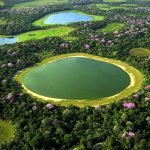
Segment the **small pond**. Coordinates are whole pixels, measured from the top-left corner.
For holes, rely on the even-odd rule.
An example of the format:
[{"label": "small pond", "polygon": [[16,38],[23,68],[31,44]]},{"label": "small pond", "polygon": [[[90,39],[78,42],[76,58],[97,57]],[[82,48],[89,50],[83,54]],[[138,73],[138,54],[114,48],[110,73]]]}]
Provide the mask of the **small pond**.
[{"label": "small pond", "polygon": [[83,14],[76,12],[61,12],[53,14],[52,14],[43,22],[46,24],[67,24],[76,22],[91,21],[93,20],[93,17],[85,14]]},{"label": "small pond", "polygon": [[8,44],[12,44],[18,42],[19,38],[18,40],[18,37],[0,37],[0,45]]}]

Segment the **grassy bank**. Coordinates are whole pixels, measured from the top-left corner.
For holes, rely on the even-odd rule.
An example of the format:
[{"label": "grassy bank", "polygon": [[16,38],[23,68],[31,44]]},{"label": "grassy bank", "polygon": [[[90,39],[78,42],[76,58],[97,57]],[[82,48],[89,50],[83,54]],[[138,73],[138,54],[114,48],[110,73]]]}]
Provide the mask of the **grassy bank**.
[{"label": "grassy bank", "polygon": [[10,123],[12,122],[1,120],[0,121],[0,144],[11,141],[13,139],[15,135],[15,127]]},{"label": "grassy bank", "polygon": [[57,4],[61,4],[66,3],[69,1],[67,0],[60,0],[62,1],[58,0],[33,0],[35,1],[21,3],[14,5],[13,9],[18,9],[27,8],[38,7],[50,5]]},{"label": "grassy bank", "polygon": [[10,38],[17,37],[19,35],[0,35],[0,38]]},{"label": "grassy bank", "polygon": [[96,7],[102,10],[106,10],[107,11],[117,9],[126,9],[124,10],[130,9],[130,7],[121,5],[115,6],[111,6],[107,4],[96,4]]},{"label": "grassy bank", "polygon": [[[54,26],[50,24],[45,24],[44,21],[51,15],[53,15],[59,13],[58,11],[57,13],[55,13],[49,14],[42,18],[34,22],[33,21],[33,25],[42,27],[49,26]],[[75,12],[81,14],[82,14],[93,17],[93,21],[99,21],[104,20],[104,16],[99,16],[87,14],[79,11],[73,10],[69,10],[71,11],[61,11],[64,12]]]},{"label": "grassy bank", "polygon": [[0,25],[6,24],[8,22],[6,20],[0,19]]},{"label": "grassy bank", "polygon": [[68,33],[74,30],[74,28],[68,27],[59,27],[57,28],[53,28],[45,30],[40,30],[27,32],[19,35],[19,42],[27,41],[27,40],[42,39],[47,37],[56,36],[60,36],[60,37],[65,35],[70,34]]},{"label": "grassy bank", "polygon": [[105,28],[101,29],[97,30],[99,31],[104,32],[113,32],[118,31],[124,28],[125,26],[125,24],[121,23],[111,23],[113,24],[108,24]]},{"label": "grassy bank", "polygon": [[130,50],[129,53],[131,56],[142,56],[140,57],[145,56],[150,56],[150,50],[145,48],[134,48]]},{"label": "grassy bank", "polygon": [[79,38],[75,37],[68,37],[70,36],[62,38],[66,41],[73,41]]},{"label": "grassy bank", "polygon": [[0,0],[0,6],[3,6],[4,4],[4,2]]},{"label": "grassy bank", "polygon": [[[19,35],[15,35],[17,38],[18,36],[19,41],[17,42],[22,42],[30,40],[34,40],[41,39],[54,36],[64,37],[64,39],[68,40],[66,41],[70,40],[74,40],[77,38],[73,37],[69,37],[67,36],[71,31],[75,30],[74,28],[65,26],[61,26],[63,27],[52,28],[44,30],[39,30],[26,32]],[[14,35],[10,36],[12,35],[6,36],[8,35],[0,35],[0,38],[5,38],[14,37]]]},{"label": "grassy bank", "polygon": [[[45,102],[50,102],[63,105],[69,105],[71,104],[76,105],[82,107],[86,105],[91,105],[93,106],[102,105],[118,101],[130,95],[134,92],[137,92],[139,88],[140,88],[143,81],[143,76],[139,71],[125,63],[118,60],[114,60],[106,58],[104,58],[87,54],[79,53],[75,53],[71,54],[66,54],[48,58],[37,64],[33,67],[28,68],[22,71],[15,76],[15,78],[19,83],[23,85],[24,89],[24,91],[28,93],[33,97],[34,97],[38,100]],[[25,87],[22,83],[24,77],[26,73],[27,73],[33,69],[35,69],[35,68],[43,65],[48,63],[48,62],[67,57],[73,57],[75,56],[80,56],[98,60],[110,63],[116,65],[121,68],[129,74],[131,81],[131,83],[126,89],[119,93],[113,96],[104,98],[102,99],[84,100],[70,100],[54,99],[49,97],[45,97],[36,93],[34,93]]]}]

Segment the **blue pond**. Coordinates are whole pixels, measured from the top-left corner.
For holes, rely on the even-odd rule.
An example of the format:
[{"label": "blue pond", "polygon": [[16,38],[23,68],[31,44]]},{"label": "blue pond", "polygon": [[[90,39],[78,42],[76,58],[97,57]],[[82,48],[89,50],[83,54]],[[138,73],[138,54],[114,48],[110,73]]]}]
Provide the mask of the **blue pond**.
[{"label": "blue pond", "polygon": [[93,17],[83,14],[82,14],[75,12],[58,12],[60,13],[53,14],[48,17],[44,22],[46,24],[67,24],[76,22],[91,21],[93,20]]},{"label": "blue pond", "polygon": [[18,42],[18,37],[5,37],[3,38],[4,37],[0,38],[0,45],[8,44],[12,44]]}]

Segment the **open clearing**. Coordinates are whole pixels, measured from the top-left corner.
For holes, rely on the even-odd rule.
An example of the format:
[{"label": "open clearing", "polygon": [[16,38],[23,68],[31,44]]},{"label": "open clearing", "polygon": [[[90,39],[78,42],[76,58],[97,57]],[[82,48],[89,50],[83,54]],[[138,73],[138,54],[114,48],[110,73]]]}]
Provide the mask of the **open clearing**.
[{"label": "open clearing", "polygon": [[0,25],[6,24],[8,22],[6,20],[0,19]]},{"label": "open clearing", "polygon": [[119,6],[128,7],[136,7],[138,5],[136,4],[122,4]]},{"label": "open clearing", "polygon": [[[52,24],[45,24],[44,22],[49,16],[60,13],[61,13],[62,12],[56,12],[56,13],[49,14],[42,18],[34,22],[33,21],[33,25],[43,27],[48,26],[52,26]],[[71,11],[61,11],[63,12],[62,13],[67,12],[72,12],[85,15],[92,17],[93,17],[93,21],[99,21],[104,20],[104,16],[99,16],[87,14],[86,13],[74,10],[69,10]]]},{"label": "open clearing", "polygon": [[0,144],[2,144],[2,143],[11,141],[14,137],[15,135],[15,128],[9,121],[1,120],[0,120]]},{"label": "open clearing", "polygon": [[1,0],[0,1],[0,6],[3,6],[4,4],[5,3]]},{"label": "open clearing", "polygon": [[131,5],[130,7],[128,6],[121,5],[117,6],[111,6],[107,4],[96,4],[96,7],[102,10],[106,10],[107,11],[115,9],[125,9],[126,10],[131,8]]},{"label": "open clearing", "polygon": [[129,53],[131,56],[150,56],[150,50],[145,48],[134,48],[130,50]]},{"label": "open clearing", "polygon": [[79,38],[75,37],[67,36],[69,37],[66,37],[62,38],[66,41],[73,41]]},{"label": "open clearing", "polygon": [[13,5],[15,6],[12,8],[17,9],[28,8],[33,7],[37,7],[50,5],[55,4],[61,4],[66,3],[69,1],[67,0],[35,0],[31,2],[18,3],[20,4]]},{"label": "open clearing", "polygon": [[19,42],[27,41],[27,40],[42,39],[47,37],[56,36],[60,36],[60,37],[65,35],[70,34],[68,33],[74,30],[74,28],[68,27],[59,27],[57,28],[53,28],[45,30],[40,30],[27,32],[19,35]]},{"label": "open clearing", "polygon": [[118,31],[124,28],[125,26],[125,24],[121,23],[111,23],[113,24],[108,24],[105,28],[101,29],[96,30],[98,31],[105,32],[113,32]]},{"label": "open clearing", "polygon": [[104,2],[110,2],[112,3],[115,2],[113,3],[118,2],[126,2],[128,0],[104,0]]},{"label": "open clearing", "polygon": [[39,30],[26,32],[19,35],[12,36],[10,35],[11,36],[0,35],[0,44],[6,43],[4,44],[10,44],[18,42],[22,42],[30,40],[42,39],[45,38],[55,36],[63,37],[66,41],[72,41],[78,38],[74,37],[68,37],[68,35],[70,32],[75,30],[74,28],[65,26],[61,26],[61,27],[47,29],[45,30]]},{"label": "open clearing", "polygon": [[[131,66],[130,66],[127,64],[118,60],[114,60],[91,55],[82,53],[75,53],[71,54],[66,54],[48,58],[44,60],[40,63],[36,64],[35,67],[31,67],[24,70],[19,73],[15,76],[15,79],[20,83],[21,83],[24,88],[24,92],[25,91],[30,94],[31,94],[32,97],[38,98],[38,100],[45,102],[50,102],[63,105],[69,105],[71,104],[76,105],[82,107],[86,105],[91,105],[93,106],[102,105],[118,101],[126,97],[127,97],[133,93],[138,91],[141,86],[141,85],[143,82],[143,76],[138,70]],[[22,84],[24,76],[27,73],[33,69],[49,62],[52,61],[63,58],[70,57],[74,57],[76,56],[80,56],[94,59],[110,63],[116,65],[120,67],[130,75],[131,81],[130,85],[124,90],[118,94],[117,94],[113,96],[101,99],[89,100],[73,100],[57,99],[53,99],[49,97],[42,96],[38,94],[33,92],[28,89]]]}]

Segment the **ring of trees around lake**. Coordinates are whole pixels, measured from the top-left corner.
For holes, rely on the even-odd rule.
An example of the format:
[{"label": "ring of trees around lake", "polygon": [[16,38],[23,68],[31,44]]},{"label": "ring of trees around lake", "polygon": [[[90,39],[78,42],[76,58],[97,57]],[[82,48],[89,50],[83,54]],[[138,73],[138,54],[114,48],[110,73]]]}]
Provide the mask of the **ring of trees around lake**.
[{"label": "ring of trees around lake", "polygon": [[[33,67],[28,68],[22,71],[15,76],[15,79],[21,83],[26,92],[31,94],[34,98],[35,97],[39,99],[37,100],[48,101],[63,105],[74,104],[78,106],[91,105],[96,106],[94,105],[106,104],[117,101],[128,96],[137,91],[140,87],[143,81],[143,75],[137,70],[129,65],[118,60],[114,60],[81,53],[75,53],[73,54],[67,54],[54,57],[46,59]],[[90,58],[87,60],[83,60],[83,58]],[[115,69],[116,74],[112,73],[115,71],[112,69]],[[78,58],[82,58],[82,60],[76,59]],[[69,58],[75,58],[70,60]],[[93,62],[94,59],[97,62]],[[96,64],[100,62],[102,64]]]},{"label": "ring of trees around lake", "polygon": [[[9,135],[5,141],[0,142],[0,149],[4,150],[39,149],[83,149],[87,150],[96,149],[100,149],[131,150],[129,149],[146,150],[150,148],[149,143],[150,107],[150,57],[148,53],[150,49],[150,21],[149,17],[150,11],[150,5],[149,0],[145,0],[141,2],[137,0],[135,2],[122,0],[106,0],[106,2],[99,0],[62,0],[44,0],[44,3],[39,0],[1,0],[0,7],[0,38],[9,37],[18,38],[14,35],[23,35],[21,42],[9,45],[4,45],[0,46],[0,120],[10,120],[12,124],[16,127],[14,138],[8,139]],[[62,54],[74,53],[79,54],[84,53],[92,55],[93,60],[90,63],[95,63],[97,56],[103,63],[107,63],[101,60],[108,57],[109,64],[123,70],[127,75],[130,73],[134,75],[134,81],[137,86],[118,98],[97,101],[93,100],[68,100],[58,101],[44,100],[32,95],[28,92],[22,86],[23,77],[35,69],[41,68],[45,65],[61,61],[67,57],[61,58]],[[33,23],[46,15],[60,12],[74,10],[97,16],[102,16],[102,20],[72,23],[68,25],[44,26],[37,26]],[[126,25],[122,28],[116,26],[111,32],[100,32],[105,28],[114,23]],[[75,30],[70,31],[66,30],[62,32],[53,32],[52,36],[48,36],[54,29],[63,28],[68,27]],[[18,71],[22,71],[16,77],[17,81],[13,79]],[[44,32],[43,37],[39,39],[41,32]],[[120,66],[126,67],[125,72]],[[136,48],[141,48],[137,50],[131,51]],[[62,5],[61,2],[68,2]],[[56,6],[53,2],[57,2]],[[0,136],[6,138],[6,133],[5,136]]]}]

